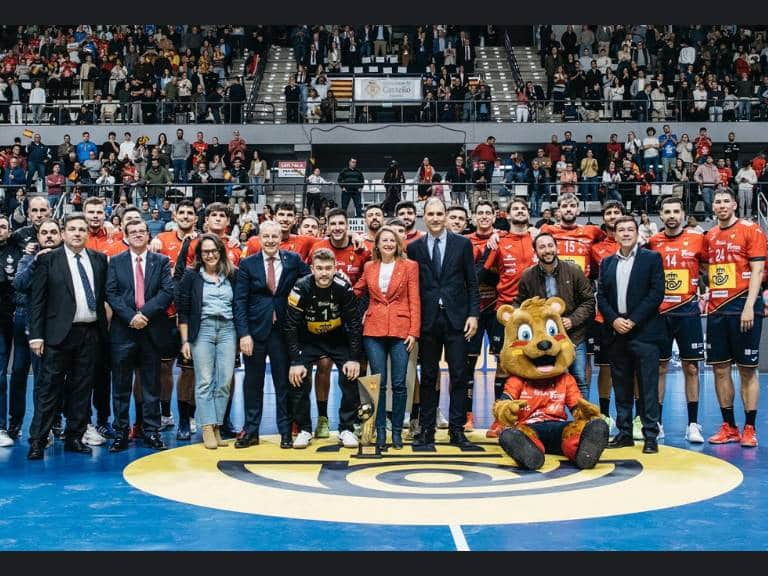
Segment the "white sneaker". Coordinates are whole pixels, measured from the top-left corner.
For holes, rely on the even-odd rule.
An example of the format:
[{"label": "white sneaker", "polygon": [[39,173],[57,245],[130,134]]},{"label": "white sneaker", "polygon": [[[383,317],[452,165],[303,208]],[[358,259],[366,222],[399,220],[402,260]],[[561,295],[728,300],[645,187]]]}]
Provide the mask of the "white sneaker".
[{"label": "white sneaker", "polygon": [[357,448],[359,444],[358,440],[356,436],[353,432],[348,430],[343,430],[339,435],[339,440],[345,448]]},{"label": "white sneaker", "polygon": [[390,419],[388,417],[386,420],[386,430],[391,432],[392,428],[392,423]]},{"label": "white sneaker", "polygon": [[658,425],[658,431],[657,440],[661,440],[665,438],[665,434],[663,425],[660,422]]},{"label": "white sneaker", "polygon": [[172,429],[175,425],[174,417],[172,415],[167,417],[165,416],[161,416],[161,423],[160,430]]},{"label": "white sneaker", "polygon": [[688,442],[693,443],[704,443],[704,439],[702,433],[702,426],[697,423],[690,423],[686,430],[685,438]]},{"label": "white sneaker", "polygon": [[14,441],[8,434],[6,430],[0,428],[0,447],[10,447],[14,445]]},{"label": "white sneaker", "polygon": [[302,430],[293,441],[293,448],[299,449],[303,449],[307,447],[310,443],[313,437],[312,433],[307,431]]},{"label": "white sneaker", "polygon": [[362,434],[362,425],[357,422],[353,424],[353,431],[354,435],[358,438],[361,438]]},{"label": "white sneaker", "polygon": [[640,417],[636,416],[633,420],[633,440],[645,440],[642,432],[642,423]]},{"label": "white sneaker", "polygon": [[86,431],[83,435],[82,440],[83,443],[93,446],[103,445],[107,441],[96,429],[92,424],[88,424]]},{"label": "white sneaker", "polygon": [[609,416],[601,414],[601,418],[605,421],[608,426],[609,430],[609,439],[615,435],[616,426],[613,418]]},{"label": "white sneaker", "polygon": [[190,433],[192,433],[193,434],[197,432],[197,428],[195,419],[191,416],[189,420],[190,428]]},{"label": "white sneaker", "polygon": [[439,408],[438,407],[436,423],[438,429],[446,429],[449,427],[449,423]]},{"label": "white sneaker", "polygon": [[409,421],[407,430],[404,437],[408,440],[411,440],[419,434],[421,429],[418,417]]}]

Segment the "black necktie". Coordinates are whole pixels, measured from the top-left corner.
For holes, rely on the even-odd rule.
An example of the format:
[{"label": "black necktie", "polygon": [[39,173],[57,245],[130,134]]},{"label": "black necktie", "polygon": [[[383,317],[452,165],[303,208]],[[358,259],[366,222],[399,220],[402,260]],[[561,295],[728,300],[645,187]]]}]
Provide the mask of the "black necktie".
[{"label": "black necktie", "polygon": [[439,280],[441,273],[441,262],[440,239],[435,237],[434,241],[432,255],[432,268],[436,279]]},{"label": "black necktie", "polygon": [[81,254],[76,254],[75,256],[79,273],[86,297],[87,306],[90,311],[96,311],[96,299],[86,272],[81,260]]}]

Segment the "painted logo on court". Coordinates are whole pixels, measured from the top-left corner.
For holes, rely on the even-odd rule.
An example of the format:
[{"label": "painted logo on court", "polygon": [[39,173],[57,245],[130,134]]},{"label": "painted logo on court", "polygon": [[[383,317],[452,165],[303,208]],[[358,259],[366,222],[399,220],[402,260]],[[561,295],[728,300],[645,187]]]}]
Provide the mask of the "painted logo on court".
[{"label": "painted logo on court", "polygon": [[743,479],[739,469],[722,460],[695,452],[662,446],[658,455],[643,455],[639,447],[605,451],[603,460],[592,470],[580,470],[561,457],[547,456],[543,469],[523,472],[494,442],[480,443],[477,450],[463,452],[457,447],[437,444],[437,452],[413,452],[408,445],[401,451],[390,450],[382,459],[358,459],[354,451],[337,446],[334,439],[314,442],[307,450],[280,450],[278,437],[263,437],[260,445],[237,451],[231,446],[212,451],[198,444],[154,454],[132,462],[123,472],[127,481],[139,489],[164,498],[217,509],[295,519],[395,525],[477,525],[556,521],[618,515],[678,506],[715,497],[738,486]]}]

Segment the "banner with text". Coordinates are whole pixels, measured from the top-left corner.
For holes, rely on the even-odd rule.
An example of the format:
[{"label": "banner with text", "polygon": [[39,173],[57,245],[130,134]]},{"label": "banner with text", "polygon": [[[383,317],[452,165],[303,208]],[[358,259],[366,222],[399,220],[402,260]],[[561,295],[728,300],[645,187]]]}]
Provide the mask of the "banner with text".
[{"label": "banner with text", "polygon": [[304,178],[306,169],[306,161],[277,161],[278,177],[280,178]]},{"label": "banner with text", "polygon": [[422,98],[422,83],[420,77],[361,77],[357,76],[354,80],[354,98],[355,102],[390,103],[420,102]]}]

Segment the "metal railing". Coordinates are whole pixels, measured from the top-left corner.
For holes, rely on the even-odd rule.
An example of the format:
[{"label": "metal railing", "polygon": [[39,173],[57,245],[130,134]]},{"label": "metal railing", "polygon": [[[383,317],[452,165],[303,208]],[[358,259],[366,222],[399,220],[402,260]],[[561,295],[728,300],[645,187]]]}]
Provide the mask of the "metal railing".
[{"label": "metal railing", "polygon": [[525,83],[519,68],[512,44],[509,27],[506,27],[504,33],[504,43],[508,61],[515,83],[518,88],[523,87]]},{"label": "metal railing", "polygon": [[[104,101],[95,109],[93,104],[86,106],[86,116],[81,117],[79,104],[66,104],[60,103],[40,105],[21,104],[20,120],[17,124],[32,125],[74,125],[113,124],[187,124],[210,123],[222,124],[226,123],[245,124],[247,101],[239,102],[232,102],[225,100],[216,102],[184,100],[176,101],[158,101],[151,103],[113,101]],[[275,105],[271,102],[256,102],[262,107],[264,117],[270,123],[275,123]],[[0,124],[9,122],[15,117],[10,104],[0,105]]]},{"label": "metal railing", "polygon": [[[423,201],[431,194],[430,185],[416,182],[389,184],[376,180],[359,185],[347,185],[346,190],[336,182],[316,184],[301,182],[276,182],[272,180],[262,184],[220,181],[151,184],[141,181],[107,184],[90,181],[68,182],[60,194],[51,194],[46,191],[29,192],[29,196],[47,193],[52,206],[57,205],[58,215],[75,210],[89,196],[105,197],[108,204],[118,203],[121,196],[125,196],[128,202],[138,205],[146,199],[153,207],[166,198],[172,202],[200,197],[204,204],[215,202],[236,203],[242,199],[260,205],[286,201],[294,203],[298,209],[309,208],[313,213],[323,214],[326,208],[341,206],[358,213],[368,204],[385,204],[385,212],[390,213],[399,200]],[[505,182],[495,178],[489,183],[441,183],[443,198],[448,205],[459,204],[472,208],[479,199],[497,200],[503,209],[513,198],[523,198],[528,201],[532,217],[538,217],[546,206],[554,208],[560,195],[567,192],[575,193],[581,202],[581,211],[586,214],[599,214],[603,203],[609,200],[619,200],[630,211],[656,213],[660,199],[669,196],[681,197],[687,213],[700,217],[711,216],[704,202],[712,199],[703,195],[701,186],[695,182],[654,182],[647,186],[635,181],[619,182],[612,186],[599,181],[579,181],[574,184],[551,182],[536,183],[511,181]],[[758,216],[761,224],[768,227],[768,200],[758,184],[755,189]],[[9,199],[14,198],[16,189],[28,189],[23,185],[0,186],[2,212],[9,213]]]}]

